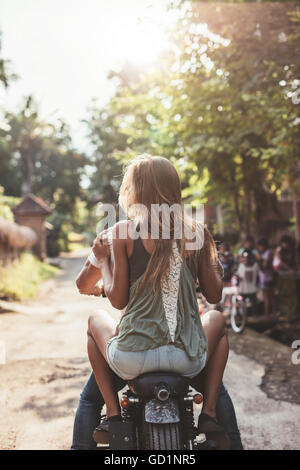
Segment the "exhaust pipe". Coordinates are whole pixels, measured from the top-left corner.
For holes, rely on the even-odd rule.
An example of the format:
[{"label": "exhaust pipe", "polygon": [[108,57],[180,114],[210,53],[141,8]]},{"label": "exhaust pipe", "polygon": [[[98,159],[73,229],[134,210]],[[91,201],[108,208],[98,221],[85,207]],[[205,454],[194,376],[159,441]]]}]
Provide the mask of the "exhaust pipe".
[{"label": "exhaust pipe", "polygon": [[165,401],[169,399],[170,394],[170,390],[167,384],[160,384],[155,387],[155,392],[154,392],[157,399],[161,401]]}]

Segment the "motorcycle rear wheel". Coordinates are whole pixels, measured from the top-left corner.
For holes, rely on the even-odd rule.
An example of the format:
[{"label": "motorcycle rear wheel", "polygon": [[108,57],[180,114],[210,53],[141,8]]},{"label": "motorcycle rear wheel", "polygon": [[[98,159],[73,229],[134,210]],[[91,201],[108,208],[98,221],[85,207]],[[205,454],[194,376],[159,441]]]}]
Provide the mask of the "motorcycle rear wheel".
[{"label": "motorcycle rear wheel", "polygon": [[146,435],[145,437],[146,445],[146,449],[153,450],[178,450],[182,449],[181,443],[180,428],[179,423],[163,423],[165,424],[147,423],[146,421],[145,426]]}]

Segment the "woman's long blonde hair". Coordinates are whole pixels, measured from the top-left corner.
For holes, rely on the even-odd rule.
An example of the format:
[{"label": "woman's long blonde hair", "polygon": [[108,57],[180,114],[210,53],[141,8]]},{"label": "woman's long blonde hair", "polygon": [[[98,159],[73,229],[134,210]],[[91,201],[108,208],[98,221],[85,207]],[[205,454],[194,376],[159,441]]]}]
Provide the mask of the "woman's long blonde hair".
[{"label": "woman's long blonde hair", "polygon": [[[181,185],[179,176],[174,166],[168,159],[158,156],[152,156],[148,154],[142,154],[130,161],[126,167],[120,190],[119,199],[119,204],[130,218],[134,219],[139,222],[146,232],[151,233],[153,221],[153,214],[151,211],[152,204],[156,204],[160,206],[164,204],[171,208],[174,204],[180,207],[179,216],[182,226],[181,237],[177,242],[182,257],[185,257],[186,249],[185,227],[188,225],[196,236],[201,237],[198,233],[196,225],[194,221],[186,216],[183,211],[181,195]],[[170,216],[170,238],[166,239],[162,236],[163,232],[163,222],[160,217],[156,222],[159,230],[159,237],[155,241],[155,248],[153,251],[144,276],[141,282],[139,290],[146,284],[151,285],[154,291],[156,291],[160,281],[169,268],[169,263],[172,252],[172,244],[175,238],[174,215],[171,211]],[[146,222],[147,226],[145,226],[145,212],[138,210],[141,204],[146,210]],[[203,231],[202,229],[202,240],[199,239],[199,248],[201,248],[203,241]]]}]

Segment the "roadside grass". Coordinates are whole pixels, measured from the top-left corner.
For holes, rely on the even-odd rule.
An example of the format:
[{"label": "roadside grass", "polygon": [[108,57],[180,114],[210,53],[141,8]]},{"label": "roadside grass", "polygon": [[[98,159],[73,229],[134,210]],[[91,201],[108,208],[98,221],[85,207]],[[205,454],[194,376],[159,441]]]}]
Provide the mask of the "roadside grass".
[{"label": "roadside grass", "polygon": [[3,298],[11,300],[25,300],[34,298],[38,293],[40,284],[54,275],[60,270],[58,268],[42,262],[30,253],[23,253],[20,258],[20,259],[7,266],[0,266],[0,298]]}]

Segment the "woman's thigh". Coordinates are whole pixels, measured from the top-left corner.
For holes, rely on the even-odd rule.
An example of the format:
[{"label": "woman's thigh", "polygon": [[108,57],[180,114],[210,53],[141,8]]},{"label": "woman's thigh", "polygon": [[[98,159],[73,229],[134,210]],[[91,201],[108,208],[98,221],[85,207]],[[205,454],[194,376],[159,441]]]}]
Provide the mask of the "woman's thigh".
[{"label": "woman's thigh", "polygon": [[88,324],[88,333],[92,336],[103,356],[107,361],[106,351],[106,347],[108,340],[112,338],[115,334],[117,323],[106,310],[97,310],[94,314],[89,317]]},{"label": "woman's thigh", "polygon": [[167,345],[144,351],[131,352],[118,350],[117,346],[117,342],[114,338],[109,346],[108,353],[109,358],[108,361],[111,368],[120,376],[124,379],[130,380],[142,374],[161,371],[166,372],[178,373],[178,374],[189,377],[198,375],[205,364],[205,356],[197,358],[194,360],[189,359],[185,351],[172,345]]},{"label": "woman's thigh", "polygon": [[[185,350],[176,347],[169,344],[167,353],[170,364],[170,369],[171,371],[186,377],[194,377],[198,375],[204,367],[206,362],[206,353],[203,353],[203,355],[195,358],[196,359],[190,359]],[[167,352],[162,352],[163,357]]]},{"label": "woman's thigh", "polygon": [[113,371],[120,377],[124,380],[131,380],[143,373],[147,372],[144,367],[145,361],[148,355],[149,351],[122,351],[117,348],[117,338],[114,338],[110,343],[107,349],[108,363]]},{"label": "woman's thigh", "polygon": [[207,340],[208,344],[206,362],[207,363],[209,359],[215,350],[218,344],[220,339],[226,332],[226,328],[224,316],[223,317],[222,313],[216,310],[211,310],[204,314],[201,318],[202,323],[203,327]]}]

